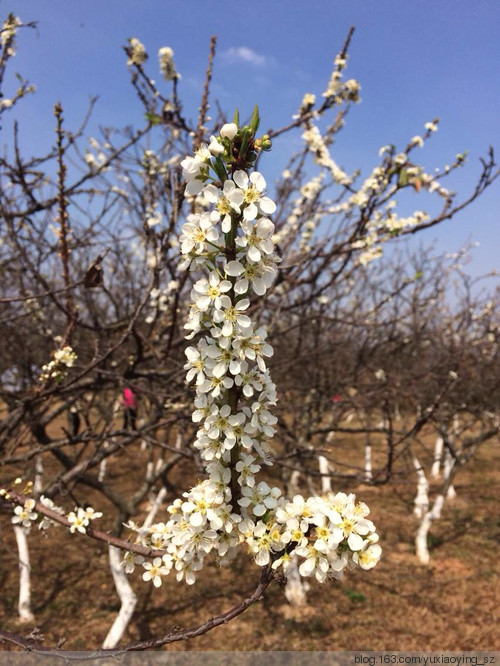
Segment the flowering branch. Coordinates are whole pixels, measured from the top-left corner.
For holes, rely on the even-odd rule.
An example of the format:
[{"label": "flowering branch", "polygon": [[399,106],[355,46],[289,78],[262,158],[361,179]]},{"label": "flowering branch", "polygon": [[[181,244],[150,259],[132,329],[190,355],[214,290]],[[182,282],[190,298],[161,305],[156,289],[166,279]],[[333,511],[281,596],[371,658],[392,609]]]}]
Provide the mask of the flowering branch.
[{"label": "flowering branch", "polygon": [[138,543],[167,549],[164,555],[144,564],[143,578],[160,587],[163,577],[175,567],[177,579],[192,584],[207,555],[214,550],[221,564],[232,562],[239,544],[246,544],[259,566],[287,569],[293,554],[304,559],[298,571],[304,576],[314,575],[318,581],[340,576],[345,567],[353,563],[367,569],[377,564],[381,551],[373,523],[367,519],[369,507],[342,493],[305,499],[297,494],[289,503],[280,490],[254,478],[264,465],[270,465],[270,443],[278,419],[269,411],[276,402],[276,391],[264,360],[273,354],[264,326],[257,329],[249,316],[250,292],[263,297],[277,275],[277,263],[272,236],[275,228],[268,216],[275,212],[276,204],[265,195],[266,183],[261,173],[252,170],[258,153],[271,147],[268,135],[256,139],[259,117],[257,106],[249,124],[240,128],[238,114],[191,157],[181,163],[187,183],[186,194],[195,198],[194,210],[203,211],[191,214],[181,233],[182,267],[206,273],[193,286],[187,324],[188,340],[197,337],[197,345],[186,348],[187,381],[194,381],[196,392],[193,421],[200,424],[195,443],[209,476],[169,506],[170,520],[138,531]]}]

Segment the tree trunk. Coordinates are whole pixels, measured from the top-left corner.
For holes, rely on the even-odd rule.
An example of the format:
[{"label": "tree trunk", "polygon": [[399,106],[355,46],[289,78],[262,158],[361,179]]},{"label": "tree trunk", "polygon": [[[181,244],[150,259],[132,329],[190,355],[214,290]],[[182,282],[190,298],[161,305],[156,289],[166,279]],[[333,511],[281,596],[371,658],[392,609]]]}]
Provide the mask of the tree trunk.
[{"label": "tree trunk", "polygon": [[429,509],[429,495],[428,497],[429,485],[425,473],[418,460],[414,455],[413,458],[413,463],[418,477],[417,492],[414,502],[414,514],[417,518],[422,519]]},{"label": "tree trunk", "polygon": [[31,592],[30,575],[31,571],[27,535],[22,527],[15,525],[14,530],[18,551],[20,578],[18,608],[19,617],[22,622],[33,622],[35,619],[31,609]]},{"label": "tree trunk", "polygon": [[121,550],[110,545],[109,548],[109,554],[110,566],[115,586],[121,602],[121,607],[117,617],[114,622],[105,639],[102,646],[103,649],[112,649],[116,647],[120,641],[129,623],[134,611],[137,602],[137,598],[129,583],[126,575],[121,565]]}]

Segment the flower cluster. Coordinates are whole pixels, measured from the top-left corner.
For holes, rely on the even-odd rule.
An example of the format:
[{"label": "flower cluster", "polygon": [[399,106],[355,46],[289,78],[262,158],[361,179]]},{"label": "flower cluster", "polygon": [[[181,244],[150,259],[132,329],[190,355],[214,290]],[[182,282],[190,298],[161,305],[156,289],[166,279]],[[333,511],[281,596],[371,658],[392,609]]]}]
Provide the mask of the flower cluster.
[{"label": "flower cluster", "polygon": [[[39,500],[42,505],[55,512],[60,515],[64,515],[64,510],[56,505],[54,503],[50,498],[41,495]],[[56,526],[58,524],[53,520],[46,516],[42,516],[42,520],[38,523],[38,529],[43,530],[47,529],[52,526]]]},{"label": "flower cluster", "polygon": [[3,23],[0,33],[0,45],[7,49],[7,55],[11,56],[15,55],[16,51],[15,39],[17,31],[22,24],[21,20],[13,14],[11,12]]},{"label": "flower cluster", "polygon": [[343,185],[350,185],[352,180],[335,162],[331,156],[327,146],[327,142],[321,133],[318,127],[309,122],[307,130],[301,135],[306,143],[310,152],[314,154],[316,163],[329,170],[334,181]]},{"label": "flower cluster", "polygon": [[329,99],[335,98],[339,101],[351,101],[356,103],[360,101],[359,92],[361,87],[358,81],[354,79],[350,79],[342,84],[342,73],[346,66],[347,62],[347,56],[343,56],[339,53],[334,60],[334,68],[329,81],[327,88],[323,93],[322,96]]},{"label": "flower cluster", "polygon": [[160,71],[164,77],[166,81],[170,81],[174,79],[181,79],[180,74],[176,70],[175,65],[173,59],[174,51],[169,47],[163,47],[159,49],[158,54]]},{"label": "flower cluster", "polygon": [[218,136],[181,162],[188,196],[196,197],[193,213],[183,226],[180,241],[184,267],[205,273],[193,285],[187,324],[188,338],[197,341],[186,349],[187,380],[195,389],[193,421],[199,425],[195,443],[208,477],[170,505],[170,520],[141,529],[134,525],[139,543],[166,552],[148,563],[134,556],[126,558],[125,571],[131,571],[137,563],[144,567],[143,577],[159,587],[163,576],[175,569],[177,579],[192,584],[208,553],[213,553],[222,564],[232,561],[238,544],[245,544],[259,566],[286,567],[294,554],[301,559],[300,574],[322,580],[337,576],[350,563],[369,569],[377,563],[381,551],[373,523],[366,518],[369,509],[350,495],[339,494],[305,499],[298,495],[288,502],[279,489],[255,478],[263,466],[270,464],[270,441],[275,432],[276,418],[271,412],[277,395],[266,362],[273,353],[265,327],[256,325],[249,316],[251,295],[263,296],[270,287],[277,273],[278,258],[274,251],[274,225],[269,216],[275,212],[277,206],[266,194],[266,182],[262,174],[251,169],[258,151],[270,149],[269,137],[255,138],[258,122],[257,109],[249,125],[239,128],[238,118],[222,127]]},{"label": "flower cluster", "polygon": [[70,512],[66,517],[70,523],[70,532],[73,533],[77,531],[84,533],[92,520],[102,517],[102,512],[96,512],[92,507],[88,507],[85,509],[81,507],[75,508],[74,511]]},{"label": "flower cluster", "polygon": [[148,56],[144,46],[137,38],[134,37],[129,40],[129,58],[127,62],[127,66],[136,65],[141,65],[146,62]]},{"label": "flower cluster", "polygon": [[40,377],[40,381],[44,382],[50,379],[57,381],[61,381],[67,376],[67,369],[72,367],[77,359],[77,355],[70,346],[66,346],[57,350],[53,354],[53,359],[47,364],[42,367],[42,371]]},{"label": "flower cluster", "polygon": [[85,161],[91,170],[95,172],[107,170],[106,163],[108,159],[104,151],[105,150],[110,148],[110,144],[106,142],[102,147],[100,144],[94,137],[90,137],[89,142],[92,148],[95,152],[95,154],[88,149],[85,150]]},{"label": "flower cluster", "polygon": [[14,509],[14,515],[11,520],[12,524],[22,527],[26,534],[30,532],[32,523],[37,520],[38,514],[34,511],[35,505],[35,500],[30,498],[25,501],[24,506],[17,505]]},{"label": "flower cluster", "polygon": [[151,290],[148,305],[149,309],[150,309],[145,319],[146,323],[152,323],[159,314],[168,311],[171,307],[174,299],[174,295],[179,286],[179,282],[174,280],[173,280],[168,283],[164,289],[154,288]]}]

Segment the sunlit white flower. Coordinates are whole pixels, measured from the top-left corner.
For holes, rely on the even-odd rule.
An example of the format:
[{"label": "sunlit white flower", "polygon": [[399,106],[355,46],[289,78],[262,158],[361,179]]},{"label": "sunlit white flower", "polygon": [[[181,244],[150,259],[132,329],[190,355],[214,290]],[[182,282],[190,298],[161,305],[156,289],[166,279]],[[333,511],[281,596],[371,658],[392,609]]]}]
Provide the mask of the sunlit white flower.
[{"label": "sunlit white flower", "polygon": [[221,228],[224,233],[228,233],[231,229],[232,221],[232,216],[241,214],[240,207],[243,202],[243,192],[238,188],[233,180],[228,179],[225,182],[222,190],[211,184],[207,185],[203,191],[203,195],[208,202],[215,205],[215,209],[209,216],[213,223],[222,220]]},{"label": "sunlit white flower", "polygon": [[129,58],[126,64],[129,66],[134,64],[139,65],[143,64],[147,59],[147,54],[144,45],[136,38],[134,37],[129,40]]},{"label": "sunlit white flower", "polygon": [[141,556],[129,551],[126,551],[121,565],[127,574],[133,573],[135,566],[144,562],[144,557]]},{"label": "sunlit white flower", "polygon": [[360,551],[353,554],[353,562],[359,565],[363,569],[367,570],[373,568],[378,562],[381,556],[382,550],[378,544],[374,544],[369,546],[365,549]]},{"label": "sunlit white flower", "polygon": [[251,173],[249,177],[245,171],[239,170],[234,173],[233,178],[235,182],[243,193],[243,200],[246,205],[243,209],[243,216],[245,220],[253,220],[257,217],[259,213],[263,215],[272,215],[276,210],[276,204],[269,198],[260,194],[266,189],[266,182],[263,176],[258,172]]},{"label": "sunlit white flower", "polygon": [[246,454],[242,454],[240,460],[236,464],[236,471],[240,473],[238,480],[239,484],[242,486],[254,487],[255,483],[254,477],[261,469],[260,465],[256,464],[256,460],[254,456]]},{"label": "sunlit white flower", "polygon": [[207,243],[217,244],[219,237],[218,233],[211,221],[208,213],[204,213],[200,215],[196,214],[188,216],[188,221],[182,227],[182,231],[180,239],[181,243],[181,253],[186,254],[193,252],[200,254],[206,251],[207,247]]},{"label": "sunlit white flower", "polygon": [[155,587],[160,587],[162,583],[162,576],[168,575],[170,569],[161,557],[155,557],[152,563],[147,561],[142,563],[142,565],[146,571],[143,573],[142,577],[144,581],[152,581]]},{"label": "sunlit white flower", "polygon": [[222,280],[216,271],[212,271],[209,276],[208,280],[205,278],[200,279],[194,284],[193,289],[195,295],[194,299],[199,309],[203,311],[207,310],[212,305],[219,310],[222,306],[221,296],[229,291],[232,285],[228,280]]},{"label": "sunlit white flower", "polygon": [[179,79],[180,75],[177,73],[173,59],[174,51],[169,47],[163,47],[159,49],[158,54],[160,70],[164,77],[166,81],[170,81],[175,78]]},{"label": "sunlit white flower", "polygon": [[235,332],[239,333],[243,329],[248,329],[251,325],[251,320],[247,315],[243,314],[245,310],[247,310],[250,304],[249,299],[242,299],[234,305],[229,302],[229,304],[223,301],[223,306],[220,310],[215,310],[213,314],[213,319],[215,323],[222,324],[221,334],[226,337],[232,336]]},{"label": "sunlit white flower", "polygon": [[272,240],[272,236],[274,232],[274,224],[267,218],[261,218],[254,224],[250,221],[246,220],[242,220],[241,227],[245,233],[245,235],[236,239],[236,244],[240,247],[246,249],[246,255],[251,262],[260,262],[263,254],[271,254],[274,249],[274,244]]},{"label": "sunlit white flower", "polygon": [[267,510],[277,508],[277,499],[281,494],[280,489],[275,487],[271,488],[266,482],[260,482],[258,485],[252,488],[248,487],[242,487],[242,498],[238,502],[239,505],[245,508],[251,506],[254,515],[260,517],[264,515]]},{"label": "sunlit white flower", "polygon": [[18,525],[24,528],[27,533],[30,529],[33,521],[34,521],[38,518],[38,514],[33,510],[35,507],[35,501],[31,499],[25,500],[24,506],[16,506],[14,509],[14,515],[11,520],[14,525]]}]

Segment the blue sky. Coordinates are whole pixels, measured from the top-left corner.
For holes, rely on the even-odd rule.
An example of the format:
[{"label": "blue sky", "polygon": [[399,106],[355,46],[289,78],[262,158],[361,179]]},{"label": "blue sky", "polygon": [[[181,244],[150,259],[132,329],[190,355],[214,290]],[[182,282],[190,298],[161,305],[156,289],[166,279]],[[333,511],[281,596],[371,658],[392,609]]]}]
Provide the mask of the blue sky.
[{"label": "blue sky", "polygon": [[[99,125],[120,126],[142,122],[142,113],[131,88],[122,47],[128,37],[137,36],[150,52],[149,71],[159,82],[155,53],[162,45],[174,48],[177,68],[182,76],[180,91],[187,117],[196,118],[211,34],[219,36],[212,94],[231,115],[234,107],[250,112],[255,102],[260,104],[263,129],[278,127],[288,122],[306,91],[320,95],[326,88],[334,59],[351,24],[357,28],[351,45],[347,76],[360,80],[362,103],[353,109],[333,149],[333,156],[349,173],[360,167],[366,174],[377,162],[378,149],[389,142],[404,147],[408,139],[423,132],[424,122],[440,117],[440,130],[419,154],[421,163],[430,171],[452,161],[457,153],[469,149],[469,164],[454,178],[453,187],[464,194],[471,190],[479,170],[478,159],[491,144],[498,146],[500,123],[500,2],[493,0],[334,0],[230,2],[226,0],[84,0],[0,0],[1,14],[12,11],[25,20],[38,20],[38,30],[22,33],[13,67],[37,85],[36,97],[23,101],[15,112],[20,124],[25,152],[36,153],[53,144],[53,103],[62,101],[68,126],[76,127],[83,116],[90,96],[100,95],[91,132]],[[470,270],[475,273],[499,269],[500,229],[499,208],[500,186],[499,182],[478,203],[439,230],[429,230],[418,242],[437,242],[438,249],[453,252],[468,240],[479,241]],[[262,168],[269,182],[281,171],[289,154],[300,144],[299,134],[277,143]],[[11,121],[3,123],[2,145],[7,142]],[[418,209],[422,204],[416,199],[410,206]]]}]

